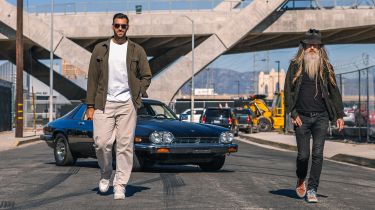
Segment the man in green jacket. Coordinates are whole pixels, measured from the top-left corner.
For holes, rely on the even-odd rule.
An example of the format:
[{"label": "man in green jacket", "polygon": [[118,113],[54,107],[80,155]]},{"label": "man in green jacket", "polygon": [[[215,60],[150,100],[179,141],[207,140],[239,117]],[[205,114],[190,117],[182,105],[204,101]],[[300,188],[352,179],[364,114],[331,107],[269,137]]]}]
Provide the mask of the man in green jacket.
[{"label": "man in green jacket", "polygon": [[[324,144],[329,121],[335,122],[339,131],[343,129],[344,123],[343,119],[344,113],[342,99],[336,81],[334,72],[328,58],[327,53],[321,42],[321,32],[315,29],[310,29],[306,34],[304,39],[301,43],[298,52],[291,62],[287,72],[284,90],[285,92],[285,102],[286,114],[291,114],[292,122],[294,125],[298,151],[297,160],[297,168],[296,173],[298,178],[297,182],[296,191],[297,195],[302,198],[306,197],[307,202],[318,202],[316,194],[322,169]],[[312,153],[312,163],[307,188],[304,181],[307,175],[310,154],[310,141],[311,135],[313,140]]]},{"label": "man in green jacket", "polygon": [[142,47],[128,39],[126,35],[129,25],[129,18],[122,13],[114,14],[112,28],[114,32],[114,36],[107,40],[96,45],[92,53],[89,67],[87,87],[87,118],[93,120],[94,132],[93,136],[95,144],[96,154],[100,168],[101,178],[99,182],[99,191],[103,193],[108,192],[112,170],[112,148],[115,139],[116,141],[116,174],[113,182],[114,190],[114,199],[125,199],[125,187],[130,177],[133,161],[133,142],[137,116],[137,110],[141,105],[141,97],[147,97],[146,91],[151,82],[151,72],[145,51]]}]

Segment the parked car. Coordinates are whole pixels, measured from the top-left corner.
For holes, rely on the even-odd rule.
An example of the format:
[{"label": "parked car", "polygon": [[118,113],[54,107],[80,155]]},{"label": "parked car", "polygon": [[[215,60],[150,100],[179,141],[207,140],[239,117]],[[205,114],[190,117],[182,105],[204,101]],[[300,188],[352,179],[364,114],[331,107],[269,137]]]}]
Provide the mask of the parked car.
[{"label": "parked car", "polygon": [[200,122],[200,123],[205,124],[211,124],[216,125],[230,129],[231,132],[236,136],[238,135],[239,129],[238,125],[238,121],[234,113],[232,108],[224,107],[226,108],[214,107],[209,107],[211,108],[206,108],[201,117]]},{"label": "parked car", "polygon": [[345,125],[350,126],[354,126],[356,123],[355,115],[354,110],[354,108],[350,107],[344,107],[344,112],[346,116],[343,117],[343,118]]},{"label": "parked car", "polygon": [[234,112],[236,117],[238,121],[238,124],[239,130],[244,132],[247,133],[259,132],[258,126],[253,124],[253,120],[252,119],[256,118],[256,115],[251,109],[247,108],[247,109],[239,107],[239,108],[234,109]]},{"label": "parked car", "polygon": [[[199,124],[183,122],[179,120],[174,112],[161,102],[156,100],[144,99],[142,107],[137,112],[138,117],[134,140],[134,144],[135,152],[133,164],[133,170],[139,171],[154,164],[195,164],[205,171],[212,171],[219,170],[224,164],[227,154],[237,151],[239,145],[232,143],[234,136],[227,128],[205,124]],[[57,165],[61,166],[74,164],[78,158],[96,158],[94,147],[93,134],[93,122],[85,119],[86,104],[82,103],[76,107],[66,115],[47,124],[43,129],[44,133],[41,137],[50,147],[54,149],[54,155]],[[117,146],[114,145],[113,152]]]},{"label": "parked car", "polygon": [[[194,114],[193,122],[198,123],[199,123],[200,118],[204,110],[204,108],[194,108],[194,111],[193,116]],[[191,114],[191,109],[187,109],[183,111],[179,116],[182,121],[185,121],[190,122]]]}]

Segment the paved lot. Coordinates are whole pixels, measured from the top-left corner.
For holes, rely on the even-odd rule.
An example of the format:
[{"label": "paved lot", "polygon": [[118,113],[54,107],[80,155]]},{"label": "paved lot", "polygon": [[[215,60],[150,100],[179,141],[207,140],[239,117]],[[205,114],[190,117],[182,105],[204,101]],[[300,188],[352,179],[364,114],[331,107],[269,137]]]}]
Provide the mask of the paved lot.
[{"label": "paved lot", "polygon": [[113,194],[103,195],[97,194],[98,168],[96,161],[92,159],[80,160],[74,167],[55,167],[52,150],[43,143],[39,143],[11,150],[0,152],[0,209],[14,208],[19,209],[303,209],[373,209],[375,202],[373,198],[375,191],[375,170],[361,167],[342,164],[330,161],[325,161],[319,192],[320,204],[309,204],[297,198],[294,192],[295,178],[295,152],[281,151],[264,148],[241,142],[237,142],[241,145],[239,153],[229,156],[223,170],[213,173],[201,172],[197,166],[157,166],[152,171],[146,172],[133,173],[128,186],[125,201],[113,201]]}]

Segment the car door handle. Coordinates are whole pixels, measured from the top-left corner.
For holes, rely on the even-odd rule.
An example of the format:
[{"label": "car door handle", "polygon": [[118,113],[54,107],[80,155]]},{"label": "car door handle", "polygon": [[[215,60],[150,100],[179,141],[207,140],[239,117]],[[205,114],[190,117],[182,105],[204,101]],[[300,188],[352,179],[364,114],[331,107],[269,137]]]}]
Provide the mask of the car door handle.
[{"label": "car door handle", "polygon": [[77,124],[81,125],[85,125],[85,123],[84,122],[80,122]]}]

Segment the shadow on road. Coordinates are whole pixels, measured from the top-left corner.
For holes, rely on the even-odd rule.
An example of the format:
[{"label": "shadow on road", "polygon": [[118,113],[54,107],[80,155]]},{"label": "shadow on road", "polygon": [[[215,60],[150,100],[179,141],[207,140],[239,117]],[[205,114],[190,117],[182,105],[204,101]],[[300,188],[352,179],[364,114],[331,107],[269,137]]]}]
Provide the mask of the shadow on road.
[{"label": "shadow on road", "polygon": [[[125,194],[126,197],[131,197],[135,194],[141,192],[145,190],[148,190],[152,188],[147,187],[131,185],[127,185],[126,187]],[[93,191],[100,195],[105,196],[113,195],[114,194],[113,189],[113,185],[112,187],[111,185],[106,193],[101,193],[97,187],[91,190]]]},{"label": "shadow on road", "polygon": [[286,189],[278,189],[280,190],[270,191],[269,191],[271,194],[283,196],[296,199],[300,199],[297,195],[295,191],[296,190]]},{"label": "shadow on road", "polygon": [[[270,191],[269,191],[271,194],[278,195],[291,198],[296,199],[302,199],[298,197],[294,189],[293,190],[291,189],[278,189],[280,190]],[[329,196],[318,194],[317,193],[317,197],[327,198]]]}]

